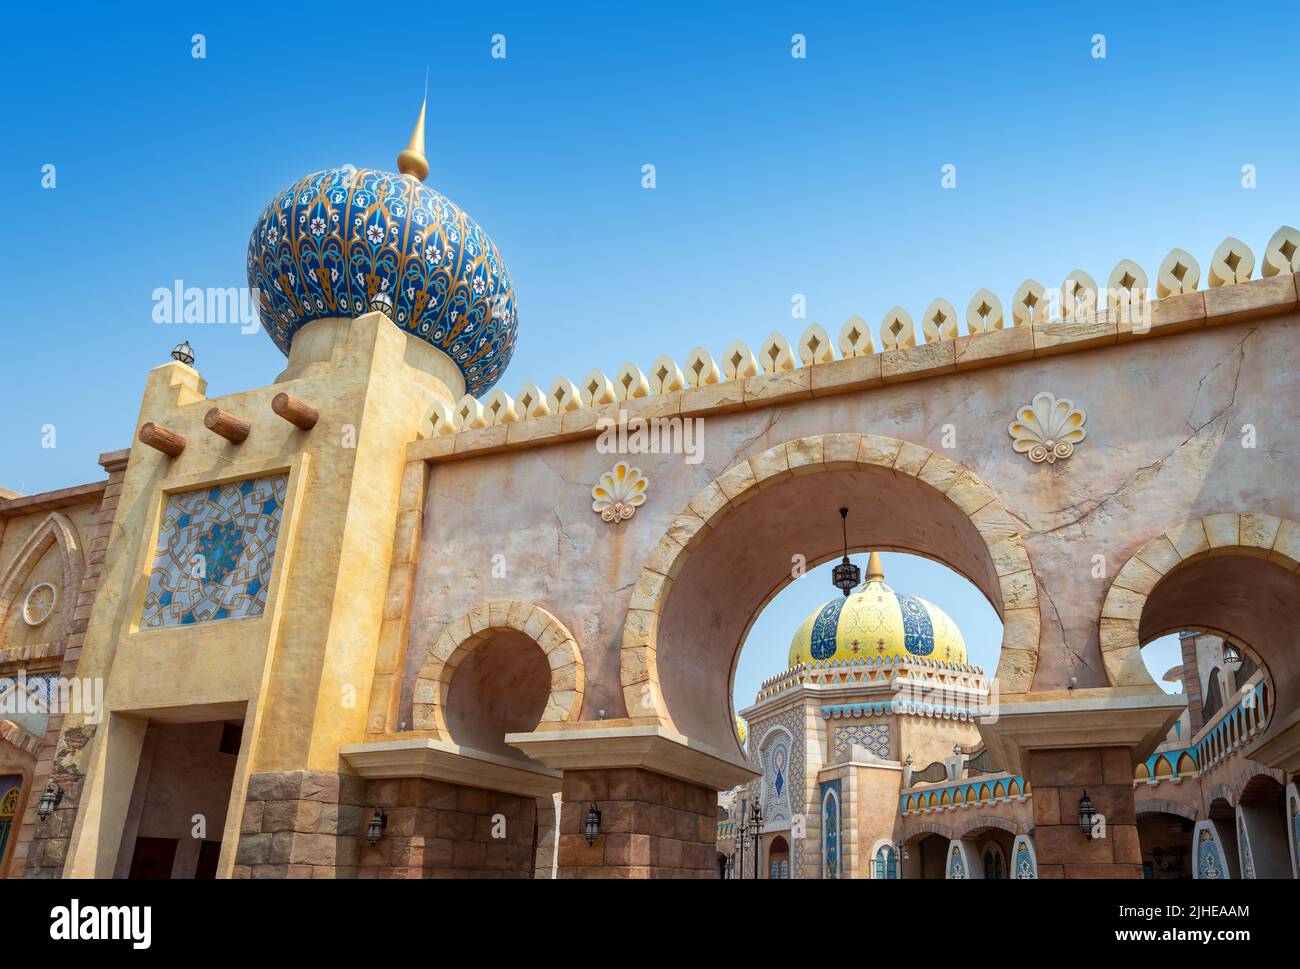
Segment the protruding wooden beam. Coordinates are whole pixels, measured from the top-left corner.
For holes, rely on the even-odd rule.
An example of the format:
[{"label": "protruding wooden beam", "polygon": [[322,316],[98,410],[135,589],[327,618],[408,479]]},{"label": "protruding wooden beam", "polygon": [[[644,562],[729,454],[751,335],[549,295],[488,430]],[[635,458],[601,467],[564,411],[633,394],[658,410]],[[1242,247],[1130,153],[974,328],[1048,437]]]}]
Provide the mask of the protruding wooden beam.
[{"label": "protruding wooden beam", "polygon": [[141,442],[171,457],[178,457],[186,447],[186,439],[179,434],[153,422],[147,422],[140,429],[138,437]]},{"label": "protruding wooden beam", "polygon": [[319,418],[319,410],[283,392],[274,397],[271,404],[272,410],[278,415],[304,431],[309,431],[314,427]]},{"label": "protruding wooden beam", "polygon": [[249,423],[218,407],[214,407],[207,412],[204,419],[205,427],[234,444],[242,444],[246,439],[252,427]]}]

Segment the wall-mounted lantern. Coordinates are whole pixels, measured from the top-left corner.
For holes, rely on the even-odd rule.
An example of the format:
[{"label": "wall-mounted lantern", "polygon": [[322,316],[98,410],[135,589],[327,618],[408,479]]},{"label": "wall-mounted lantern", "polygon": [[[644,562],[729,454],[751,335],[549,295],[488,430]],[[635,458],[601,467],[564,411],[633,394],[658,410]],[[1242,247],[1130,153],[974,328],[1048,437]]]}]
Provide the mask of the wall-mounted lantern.
[{"label": "wall-mounted lantern", "polygon": [[368,823],[367,830],[367,840],[372,847],[377,845],[381,839],[387,823],[387,817],[385,812],[377,806],[373,815]]},{"label": "wall-mounted lantern", "polygon": [[593,845],[599,833],[601,818],[601,814],[595,802],[592,802],[586,815],[584,821],[584,834],[589,846]]},{"label": "wall-mounted lantern", "polygon": [[36,812],[40,819],[44,820],[51,816],[60,803],[64,793],[61,787],[51,782],[42,794],[38,801]]},{"label": "wall-mounted lantern", "polygon": [[1092,834],[1097,813],[1094,804],[1089,798],[1085,790],[1078,803],[1078,817],[1080,830],[1088,840],[1092,840]]}]

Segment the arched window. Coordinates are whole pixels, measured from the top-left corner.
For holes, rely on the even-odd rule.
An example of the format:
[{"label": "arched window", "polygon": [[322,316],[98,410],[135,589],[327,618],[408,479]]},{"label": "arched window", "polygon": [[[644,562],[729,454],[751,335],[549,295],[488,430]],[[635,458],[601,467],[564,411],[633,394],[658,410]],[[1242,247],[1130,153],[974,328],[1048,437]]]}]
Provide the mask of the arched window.
[{"label": "arched window", "polygon": [[789,870],[790,854],[789,844],[784,837],[778,836],[773,840],[769,849],[769,880],[787,880],[790,876]]},{"label": "arched window", "polygon": [[1212,719],[1222,706],[1222,699],[1220,683],[1220,669],[1216,666],[1209,674],[1205,699],[1203,703],[1203,721],[1207,722]]},{"label": "arched window", "polygon": [[885,845],[879,848],[875,856],[875,879],[898,879],[896,852],[892,846]]},{"label": "arched window", "polygon": [[984,852],[985,879],[1005,879],[1006,875],[1005,864],[1001,849],[996,845],[989,845]]},{"label": "arched window", "polygon": [[20,803],[22,778],[16,774],[0,778],[0,791],[4,791],[0,798],[0,862],[3,862],[17,811]]},{"label": "arched window", "polygon": [[823,851],[822,856],[822,877],[828,879],[840,878],[840,831],[839,782],[835,781],[833,786],[827,787],[823,797],[822,816]]}]

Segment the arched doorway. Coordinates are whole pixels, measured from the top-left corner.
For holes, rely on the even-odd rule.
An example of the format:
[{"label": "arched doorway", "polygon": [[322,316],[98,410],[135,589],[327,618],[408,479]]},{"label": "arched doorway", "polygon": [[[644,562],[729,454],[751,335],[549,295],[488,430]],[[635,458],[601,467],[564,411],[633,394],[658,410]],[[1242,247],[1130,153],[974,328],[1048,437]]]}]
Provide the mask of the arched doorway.
[{"label": "arched doorway", "polygon": [[1258,774],[1246,782],[1240,794],[1236,821],[1237,825],[1238,851],[1242,861],[1243,876],[1259,878],[1292,878],[1287,814],[1284,788],[1276,779],[1263,774]]},{"label": "arched doorway", "polygon": [[768,851],[768,859],[767,878],[771,880],[788,880],[790,876],[790,845],[784,836],[778,835],[771,840]]},{"label": "arched doorway", "polygon": [[1218,797],[1211,801],[1207,814],[1222,851],[1220,863],[1224,868],[1226,876],[1231,879],[1237,879],[1242,877],[1236,826],[1236,813],[1234,808],[1224,797]]},{"label": "arched doorway", "polygon": [[[966,857],[974,870],[967,877],[1002,880],[1010,877],[1011,867],[1009,860],[1012,856],[1017,829],[1017,823],[1009,817],[988,815],[966,821],[955,829],[954,836],[964,844]],[[1002,804],[993,807],[993,809],[1005,808]]]},{"label": "arched doorway", "polygon": [[1159,810],[1139,810],[1137,825],[1144,877],[1153,880],[1170,880],[1191,879],[1194,860],[1193,841],[1194,820],[1190,817]]},{"label": "arched doorway", "polygon": [[982,857],[984,869],[984,879],[1002,880],[1007,878],[1006,856],[1000,846],[995,843],[990,843],[983,848]]},{"label": "arched doorway", "polygon": [[901,877],[906,880],[915,879],[941,880],[946,878],[948,851],[952,839],[936,833],[923,833],[915,836],[905,842],[901,867]]},{"label": "arched doorway", "polygon": [[14,827],[21,804],[23,789],[23,778],[19,775],[0,776],[0,873],[6,869],[8,860],[7,852],[14,833]]},{"label": "arched doorway", "polygon": [[871,877],[884,880],[896,879],[900,878],[897,849],[891,844],[883,844],[878,847],[873,858]]}]

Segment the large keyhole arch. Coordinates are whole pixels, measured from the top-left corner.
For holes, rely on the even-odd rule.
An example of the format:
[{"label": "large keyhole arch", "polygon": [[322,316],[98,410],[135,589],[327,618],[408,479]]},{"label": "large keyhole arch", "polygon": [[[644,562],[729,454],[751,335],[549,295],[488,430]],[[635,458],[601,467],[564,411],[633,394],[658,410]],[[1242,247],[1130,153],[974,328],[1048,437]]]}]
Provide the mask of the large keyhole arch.
[{"label": "large keyhole arch", "polygon": [[1029,690],[1038,656],[1040,620],[1037,585],[1019,528],[992,490],[967,469],[921,445],[869,434],[842,433],[800,438],[769,449],[732,468],[701,491],[676,518],[647,561],[630,602],[622,643],[621,681],[630,718],[659,723],[726,752],[738,748],[730,710],[731,686],[744,637],[764,605],[792,580],[791,560],[798,553],[810,568],[843,553],[838,507],[850,507],[849,549],[889,549],[922,555],[943,563],[979,587],[1004,622],[998,673],[1002,694],[1022,694]]}]

